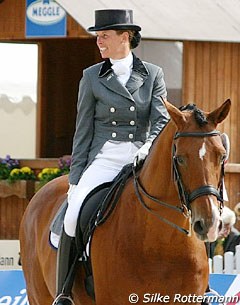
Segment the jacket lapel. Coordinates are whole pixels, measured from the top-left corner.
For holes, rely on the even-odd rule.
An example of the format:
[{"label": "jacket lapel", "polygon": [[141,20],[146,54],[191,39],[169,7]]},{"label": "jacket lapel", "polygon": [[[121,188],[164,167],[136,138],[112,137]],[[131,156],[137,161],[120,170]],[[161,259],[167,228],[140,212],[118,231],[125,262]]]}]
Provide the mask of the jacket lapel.
[{"label": "jacket lapel", "polygon": [[130,93],[126,88],[127,87],[122,86],[119,81],[118,81],[116,76],[111,68],[111,63],[109,59],[105,61],[100,69],[99,74],[99,79],[102,84],[106,87],[112,91],[117,93],[121,95],[126,98],[133,100],[133,98]]},{"label": "jacket lapel", "polygon": [[133,68],[132,73],[126,85],[126,87],[132,95],[138,88],[140,88],[141,87],[147,78],[149,74],[148,70],[147,69],[144,65],[142,61],[133,54]]},{"label": "jacket lapel", "polygon": [[102,84],[112,91],[117,93],[125,97],[134,101],[132,94],[134,92],[140,87],[141,87],[145,80],[148,76],[149,75],[148,71],[140,59],[138,59],[133,53],[133,68],[132,73],[126,85],[126,87],[121,85],[111,68],[111,63],[109,59],[104,62],[100,69],[99,74],[99,79]]}]

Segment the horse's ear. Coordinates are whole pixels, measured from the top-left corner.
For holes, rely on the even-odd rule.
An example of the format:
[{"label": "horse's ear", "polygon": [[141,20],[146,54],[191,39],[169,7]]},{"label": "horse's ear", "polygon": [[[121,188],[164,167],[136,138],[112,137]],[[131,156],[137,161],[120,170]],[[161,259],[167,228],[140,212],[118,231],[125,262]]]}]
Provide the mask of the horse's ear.
[{"label": "horse's ear", "polygon": [[226,118],[230,110],[231,106],[231,100],[229,99],[227,99],[222,105],[213,111],[208,114],[207,116],[207,120],[210,121],[216,126]]},{"label": "horse's ear", "polygon": [[185,118],[184,114],[177,108],[172,104],[169,102],[165,100],[164,101],[165,105],[171,118],[174,122],[178,128],[182,127],[186,121]]}]

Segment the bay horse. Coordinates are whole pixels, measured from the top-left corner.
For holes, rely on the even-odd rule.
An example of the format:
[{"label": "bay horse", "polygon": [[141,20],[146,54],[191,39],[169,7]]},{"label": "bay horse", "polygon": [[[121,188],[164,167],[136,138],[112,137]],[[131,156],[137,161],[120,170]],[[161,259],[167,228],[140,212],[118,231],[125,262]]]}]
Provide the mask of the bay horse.
[{"label": "bay horse", "polygon": [[[113,212],[103,225],[98,226],[93,234],[91,246],[91,257],[95,289],[95,302],[86,294],[83,281],[83,271],[80,263],[76,276],[73,289],[73,298],[76,305],[126,305],[132,303],[142,304],[162,300],[161,303],[182,304],[182,298],[191,295],[203,296],[208,284],[208,261],[204,241],[214,241],[217,237],[219,228],[220,210],[222,198],[219,189],[222,182],[222,170],[226,152],[219,133],[216,129],[217,125],[226,118],[232,103],[228,100],[211,112],[205,112],[194,106],[181,111],[167,101],[166,106],[171,118],[162,132],[155,140],[148,156],[140,170],[129,178]],[[51,181],[37,192],[30,202],[23,217],[20,228],[20,241],[22,265],[25,276],[28,298],[31,305],[44,305],[51,304],[55,295],[56,251],[49,246],[49,227],[60,205],[65,200],[68,187],[68,177],[64,176]],[[194,304],[200,304],[199,300]]]}]

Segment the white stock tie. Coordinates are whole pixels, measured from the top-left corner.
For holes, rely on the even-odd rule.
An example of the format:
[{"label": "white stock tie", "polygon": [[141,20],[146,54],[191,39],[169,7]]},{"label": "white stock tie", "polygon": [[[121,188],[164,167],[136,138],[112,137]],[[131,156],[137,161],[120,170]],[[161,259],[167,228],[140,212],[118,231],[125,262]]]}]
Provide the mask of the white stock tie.
[{"label": "white stock tie", "polygon": [[131,71],[130,67],[123,62],[117,62],[112,65],[112,68],[119,81],[125,86],[130,76]]}]

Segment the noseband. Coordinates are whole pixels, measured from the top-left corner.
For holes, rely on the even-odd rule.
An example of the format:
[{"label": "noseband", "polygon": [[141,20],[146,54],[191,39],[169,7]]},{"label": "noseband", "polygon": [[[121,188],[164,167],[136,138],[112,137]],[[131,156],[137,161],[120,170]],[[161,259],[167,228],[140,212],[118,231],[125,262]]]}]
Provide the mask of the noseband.
[{"label": "noseband", "polygon": [[[178,169],[177,158],[175,154],[175,144],[173,144],[172,162],[173,166],[173,171],[175,180],[178,190],[179,198],[181,203],[181,207],[172,205],[161,201],[147,193],[147,192],[141,184],[138,178],[136,173],[135,166],[133,166],[133,172],[135,191],[138,198],[143,207],[149,212],[164,222],[168,224],[182,232],[190,236],[191,228],[191,223],[189,223],[189,230],[180,227],[174,223],[161,216],[153,210],[147,206],[142,197],[139,190],[149,199],[161,205],[179,212],[183,213],[186,217],[190,218],[191,214],[191,202],[197,198],[206,195],[214,195],[220,203],[220,211],[223,206],[223,188],[224,166],[224,162],[222,162],[221,169],[221,174],[218,189],[211,185],[205,185],[198,188],[189,193],[185,189],[181,177],[180,173]],[[177,132],[174,137],[174,141],[175,140],[181,137],[208,137],[220,135],[220,132],[216,130],[209,132]]]}]

